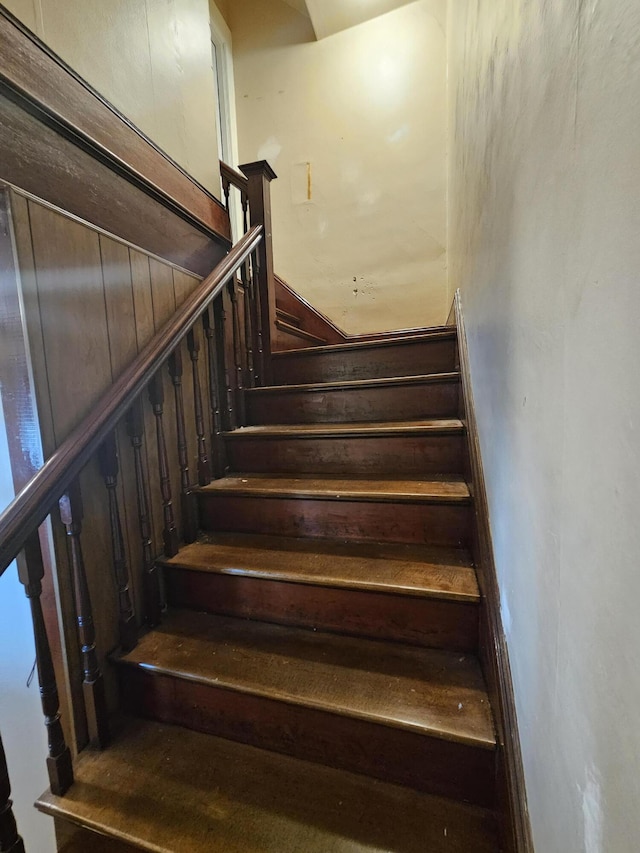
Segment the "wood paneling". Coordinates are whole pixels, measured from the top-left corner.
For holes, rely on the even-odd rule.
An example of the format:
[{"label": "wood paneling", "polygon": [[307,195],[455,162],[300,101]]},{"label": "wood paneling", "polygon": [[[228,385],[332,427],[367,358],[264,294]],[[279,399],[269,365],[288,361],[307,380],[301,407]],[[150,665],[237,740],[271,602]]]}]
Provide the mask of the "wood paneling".
[{"label": "wood paneling", "polygon": [[[152,336],[172,315],[176,306],[175,281],[179,282],[181,302],[201,280],[36,200],[12,191],[18,263],[21,276],[37,403],[41,418],[44,453],[46,459],[89,411]],[[89,587],[93,598],[98,650],[111,708],[116,706],[117,698],[106,655],[117,643],[117,608],[112,549],[105,485],[95,460],[90,461],[80,476],[85,512],[83,535]],[[138,622],[143,618],[142,558],[132,448],[123,422],[116,431],[120,470],[118,493],[128,563]],[[58,520],[53,526],[61,610],[64,616],[74,708],[83,707],[76,686],[80,671],[66,540]],[[154,521],[153,534],[154,554],[160,553],[162,527],[155,431],[148,401],[143,393],[145,418],[144,460],[147,466]],[[166,422],[175,496],[179,495],[173,390],[165,368]],[[195,424],[192,395],[185,411],[188,439],[195,455]],[[77,744],[82,748],[87,736],[81,712],[75,725]],[[184,388],[192,388],[190,371]],[[55,612],[53,598],[46,609]],[[186,366],[191,367],[185,348]]]},{"label": "wood paneling", "polygon": [[146,194],[214,236],[229,238],[229,220],[223,205],[195,181],[28,30],[0,8],[0,54],[3,58],[0,74],[3,88],[21,101],[21,108],[37,116],[39,121],[54,128],[58,134],[106,165],[123,180],[140,187]]}]

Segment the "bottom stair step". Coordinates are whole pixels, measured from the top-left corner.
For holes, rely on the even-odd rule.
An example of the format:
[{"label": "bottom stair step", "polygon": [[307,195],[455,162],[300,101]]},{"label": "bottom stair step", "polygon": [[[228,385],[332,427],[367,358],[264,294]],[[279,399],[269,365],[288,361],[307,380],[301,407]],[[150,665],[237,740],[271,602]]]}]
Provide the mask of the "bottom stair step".
[{"label": "bottom stair step", "polygon": [[493,807],[495,740],[488,698],[477,660],[472,656],[186,611],[174,611],[119,662],[120,680],[128,711],[295,756],[488,807]]},{"label": "bottom stair step", "polygon": [[176,727],[150,722],[124,719],[121,731],[116,731],[113,745],[103,752],[84,751],[76,764],[76,782],[64,798],[47,792],[35,803],[42,812],[96,831],[150,853],[334,853],[498,853],[494,814],[485,810],[417,793],[411,790]]}]

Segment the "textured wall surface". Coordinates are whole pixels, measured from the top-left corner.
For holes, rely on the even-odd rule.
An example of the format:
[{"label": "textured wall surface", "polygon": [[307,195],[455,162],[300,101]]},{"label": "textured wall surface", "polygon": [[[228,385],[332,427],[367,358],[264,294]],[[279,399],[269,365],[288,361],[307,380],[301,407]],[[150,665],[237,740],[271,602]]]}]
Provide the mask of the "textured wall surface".
[{"label": "textured wall surface", "polygon": [[208,0],[33,0],[5,0],[5,5],[63,59],[180,165],[219,198],[220,192],[216,129],[216,97],[212,67]]},{"label": "textured wall surface", "polygon": [[236,0],[230,7],[233,38],[240,161],[266,158],[279,176],[272,185],[276,271],[300,293],[348,332],[364,332],[444,322],[448,308],[446,301],[446,3],[442,0],[421,0],[316,42],[310,20],[280,0]]},{"label": "textured wall surface", "polygon": [[544,853],[632,853],[640,839],[639,618],[640,399],[637,375],[640,305],[640,7],[636,0],[497,0],[456,2],[450,6],[450,287],[461,286],[469,337],[472,372],[502,598],[502,614],[509,642],[536,850]]}]

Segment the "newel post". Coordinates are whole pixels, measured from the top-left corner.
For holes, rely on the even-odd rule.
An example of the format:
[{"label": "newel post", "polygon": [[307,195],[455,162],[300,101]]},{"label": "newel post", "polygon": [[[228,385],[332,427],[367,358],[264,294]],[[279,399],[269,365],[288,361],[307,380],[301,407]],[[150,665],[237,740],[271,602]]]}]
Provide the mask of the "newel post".
[{"label": "newel post", "polygon": [[256,251],[256,268],[254,272],[254,281],[257,287],[258,324],[262,337],[262,363],[258,365],[259,384],[263,385],[271,383],[271,336],[275,332],[276,314],[274,267],[273,259],[270,184],[277,176],[267,161],[263,160],[243,165],[239,167],[248,180],[248,195],[250,215],[250,225],[263,225],[263,237]]}]

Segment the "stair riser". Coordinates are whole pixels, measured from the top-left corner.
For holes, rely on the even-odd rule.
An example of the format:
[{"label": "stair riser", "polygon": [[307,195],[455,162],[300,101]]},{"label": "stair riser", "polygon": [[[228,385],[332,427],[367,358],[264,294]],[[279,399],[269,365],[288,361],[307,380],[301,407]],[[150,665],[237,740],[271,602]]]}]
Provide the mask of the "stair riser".
[{"label": "stair riser", "polygon": [[489,808],[495,804],[494,777],[495,752],[488,750],[326,712],[165,675],[148,673],[136,668],[123,666],[120,670],[122,692],[131,712],[279,752],[409,786],[426,792],[464,800]]},{"label": "stair riser", "polygon": [[464,435],[441,434],[430,436],[394,436],[311,438],[265,438],[231,437],[226,440],[227,455],[231,471],[260,473],[323,474],[385,475],[418,477],[435,474],[457,474],[463,471]]},{"label": "stair riser", "polygon": [[204,530],[227,532],[256,533],[304,537],[340,538],[370,541],[386,540],[392,542],[454,546],[465,545],[468,540],[470,520],[470,507],[466,505],[374,502],[343,500],[338,501],[297,498],[269,498],[210,492],[200,492],[200,523]]},{"label": "stair riser", "polygon": [[444,383],[359,389],[351,388],[337,390],[282,392],[248,391],[246,396],[248,424],[357,422],[430,418],[452,418],[458,416],[458,398],[459,382]]},{"label": "stair riser", "polygon": [[341,589],[171,568],[165,568],[164,575],[169,605],[238,617],[333,632],[413,644],[427,647],[470,652],[477,652],[479,607],[470,603],[422,598],[359,590]]},{"label": "stair riser", "polygon": [[361,379],[386,378],[419,374],[446,372],[455,370],[456,352],[456,339],[435,339],[406,344],[397,344],[344,351],[339,349],[334,352],[302,353],[273,359],[274,384],[293,384],[327,382]]}]

